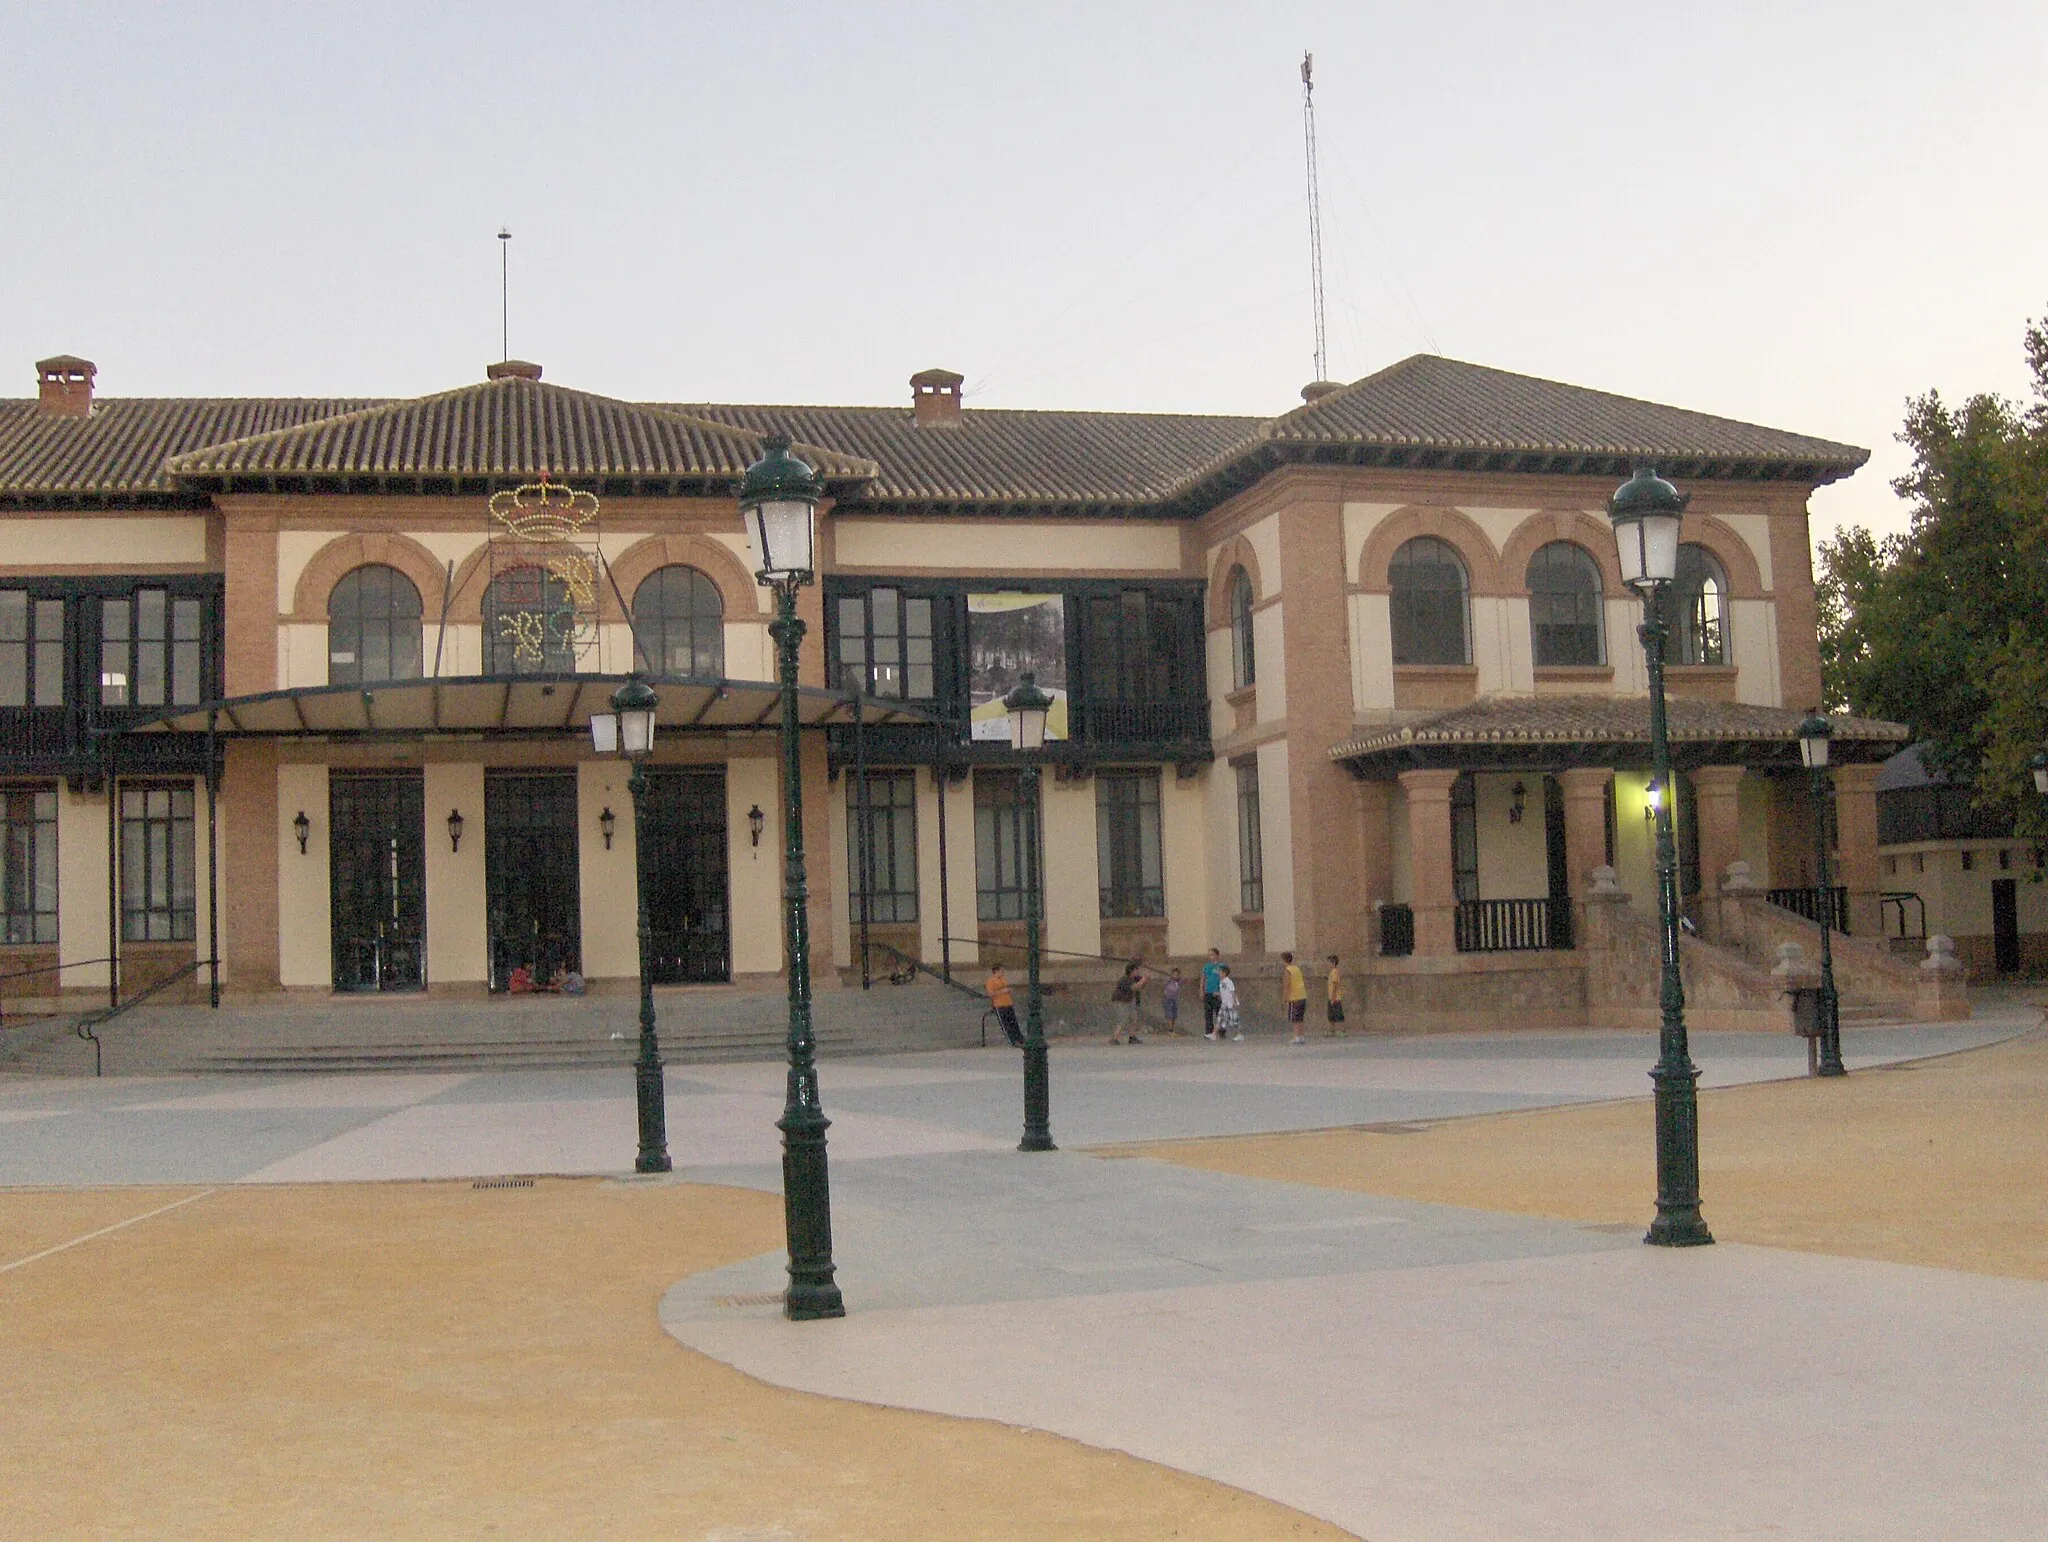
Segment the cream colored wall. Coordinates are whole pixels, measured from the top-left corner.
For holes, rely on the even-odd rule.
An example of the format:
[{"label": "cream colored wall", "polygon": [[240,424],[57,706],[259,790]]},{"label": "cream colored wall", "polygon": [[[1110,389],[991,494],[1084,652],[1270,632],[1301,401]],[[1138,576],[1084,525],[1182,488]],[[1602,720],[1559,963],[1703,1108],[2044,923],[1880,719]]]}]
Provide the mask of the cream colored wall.
[{"label": "cream colored wall", "polygon": [[[1211,943],[1205,899],[1209,888],[1206,866],[1205,793],[1207,782],[1219,775],[1213,765],[1199,777],[1182,780],[1172,767],[1162,767],[1162,868],[1168,921],[1167,948],[1171,955],[1201,954]],[[1221,775],[1230,775],[1226,766]]]},{"label": "cream colored wall", "polygon": [[[484,769],[480,763],[428,763],[424,769],[427,976],[430,986],[488,981],[488,950],[485,873]],[[451,851],[445,825],[450,810],[460,811],[465,825],[460,852]]]},{"label": "cream colored wall", "polygon": [[[440,659],[439,675],[447,677],[475,675],[483,673],[482,654],[482,628],[479,623],[451,623],[446,628],[445,642],[439,647]],[[434,673],[437,650],[437,636],[442,629],[434,622],[424,628],[423,670]]]},{"label": "cream colored wall", "polygon": [[1395,705],[1391,642],[1390,598],[1384,593],[1354,593],[1349,598],[1353,708],[1362,714],[1390,711]]},{"label": "cream colored wall", "polygon": [[1755,514],[1724,514],[1717,516],[1740,537],[1756,561],[1760,577],[1760,588],[1766,595],[1774,592],[1773,569],[1770,541],[1770,520],[1768,516]]},{"label": "cream colored wall", "polygon": [[[589,978],[638,976],[637,831],[628,784],[629,765],[622,760],[590,760],[578,764],[578,831],[582,970]],[[613,848],[606,851],[602,836],[601,813],[608,806],[616,816]]]},{"label": "cream colored wall", "polygon": [[107,518],[0,519],[0,559],[12,566],[88,566],[103,569],[109,562],[155,566],[208,566],[205,516]]},{"label": "cream colored wall", "polygon": [[[1257,720],[1262,723],[1283,720],[1287,711],[1287,662],[1284,648],[1283,603],[1275,602],[1255,611],[1253,617],[1254,654],[1257,671]],[[1228,661],[1226,657],[1224,679],[1228,679]]]},{"label": "cream colored wall", "polygon": [[773,646],[766,626],[756,623],[727,622],[723,629],[726,678],[742,680],[771,681],[777,677]]},{"label": "cream colored wall", "polygon": [[[1544,898],[1549,893],[1542,782],[1541,774],[1486,773],[1474,776],[1479,867],[1479,896],[1484,899]],[[1525,788],[1524,818],[1518,823],[1511,823],[1512,789],[1518,782]]]},{"label": "cream colored wall", "polygon": [[1733,600],[1728,603],[1728,660],[1738,668],[1737,699],[1742,702],[1773,706],[1783,705],[1774,602],[1763,600]]},{"label": "cream colored wall", "polygon": [[[1484,532],[1496,553],[1504,550],[1515,531],[1523,522],[1539,513],[1538,509],[1481,505],[1457,505],[1458,510],[1471,519]],[[1521,574],[1510,575],[1509,582],[1518,582]]]},{"label": "cream colored wall", "polygon": [[[732,758],[727,763],[727,818],[729,849],[729,893],[733,974],[780,974],[783,964],[783,923],[781,901],[782,824],[778,764],[771,756]],[[759,847],[752,846],[748,812],[757,805],[766,815]],[[846,907],[834,907],[836,917]]]},{"label": "cream colored wall", "polygon": [[1041,776],[1043,819],[1042,841],[1045,867],[1046,946],[1077,953],[1098,954],[1101,948],[1100,902],[1096,828],[1096,788],[1092,779],[1064,783],[1049,774]]},{"label": "cream colored wall", "polygon": [[[1925,906],[1928,933],[1953,937],[1992,937],[1994,930],[1991,885],[1998,879],[2015,880],[2016,920],[2022,936],[2048,931],[2048,883],[2036,882],[2029,843],[2014,840],[1961,843],[1922,843],[1886,847],[1882,881],[1886,890],[1919,893]],[[1999,850],[2011,851],[2011,868],[1998,868]],[[1961,862],[1964,849],[1972,853],[1973,869],[1964,872]],[[1914,871],[1915,856],[1924,861],[1924,871]],[[1888,865],[1895,858],[1896,872]]]},{"label": "cream colored wall", "polygon": [[1634,909],[1654,916],[1657,906],[1653,823],[1644,818],[1647,773],[1622,771],[1615,774],[1616,825],[1615,864],[1619,886],[1629,895]]},{"label": "cream colored wall", "polygon": [[1347,502],[1343,507],[1343,535],[1347,584],[1357,582],[1364,548],[1373,531],[1384,518],[1401,507],[1399,503],[1379,503]]},{"label": "cream colored wall", "polygon": [[[331,987],[333,980],[331,920],[331,871],[329,767],[319,763],[287,763],[278,767],[277,826],[279,977],[285,987]],[[300,853],[294,823],[302,810],[310,821],[307,852]],[[204,886],[204,828],[198,832],[201,890]],[[203,928],[200,952],[204,954]]]},{"label": "cream colored wall", "polygon": [[1396,782],[1392,794],[1388,832],[1390,869],[1388,898],[1391,903],[1412,904],[1412,841],[1411,808],[1405,788]]},{"label": "cream colored wall", "polygon": [[[81,963],[80,967],[64,969],[58,978],[64,988],[106,987],[110,970],[105,963],[84,964],[80,961],[106,958],[109,949],[107,795],[75,793],[62,781],[57,785],[57,832],[59,924],[58,961],[62,964]],[[204,901],[204,850],[197,852],[202,905]]]},{"label": "cream colored wall", "polygon": [[1236,768],[1218,761],[1200,781],[1207,848],[1201,922],[1204,934],[1200,950],[1215,946],[1231,952],[1235,931],[1231,920],[1237,912],[1240,893],[1239,857],[1236,828]]},{"label": "cream colored wall", "polygon": [[1182,565],[1180,525],[1169,522],[984,522],[839,518],[833,521],[836,566],[919,570],[964,569],[976,574],[992,574],[1007,569],[1030,573],[1075,569],[1179,572]]},{"label": "cream colored wall", "polygon": [[[1769,824],[1771,800],[1771,784],[1761,776],[1750,774],[1743,777],[1737,784],[1738,843],[1741,859],[1748,864],[1752,881],[1766,889],[1772,886],[1769,856]],[[1711,881],[1717,885],[1723,875],[1711,875]]]},{"label": "cream colored wall", "polygon": [[1235,730],[1235,713],[1226,696],[1233,689],[1231,635],[1228,628],[1217,628],[1205,632],[1205,659],[1210,711],[1210,728],[1212,739],[1221,741]]},{"label": "cream colored wall", "polygon": [[1626,695],[1648,695],[1647,665],[1637,632],[1642,620],[1642,606],[1635,598],[1607,599],[1605,607],[1607,658],[1614,671],[1612,691]]},{"label": "cream colored wall", "polygon": [[1278,515],[1267,515],[1242,531],[1242,538],[1251,546],[1261,574],[1262,587],[1261,600],[1277,595],[1282,591],[1282,570],[1280,554],[1280,525]]},{"label": "cream colored wall", "polygon": [[[1293,830],[1288,773],[1288,746],[1284,738],[1258,747],[1259,782],[1265,911],[1265,945],[1269,953],[1293,948],[1296,924],[1293,865]],[[1316,831],[1303,831],[1303,840],[1316,839]]]},{"label": "cream colored wall", "polygon": [[[978,964],[976,888],[974,815],[971,777],[947,788],[948,897],[951,915],[952,954],[955,964]],[[934,889],[931,900],[936,907],[938,897]],[[936,846],[937,833],[934,827],[931,839]]]}]

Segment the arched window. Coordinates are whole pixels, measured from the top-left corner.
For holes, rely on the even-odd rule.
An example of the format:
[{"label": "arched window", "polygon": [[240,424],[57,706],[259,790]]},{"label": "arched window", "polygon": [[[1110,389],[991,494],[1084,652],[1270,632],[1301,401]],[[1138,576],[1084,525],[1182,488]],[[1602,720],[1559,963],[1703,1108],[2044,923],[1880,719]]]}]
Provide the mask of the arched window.
[{"label": "arched window", "polygon": [[564,580],[537,566],[521,566],[500,571],[492,580],[483,602],[483,651],[485,672],[494,675],[568,674],[575,672],[577,619],[572,597]]},{"label": "arched window", "polygon": [[422,675],[422,600],[416,586],[401,572],[386,565],[372,564],[356,568],[342,577],[331,592],[328,605],[329,681],[334,685],[417,679]]},{"label": "arched window", "polygon": [[1424,536],[1411,539],[1396,551],[1389,568],[1393,663],[1464,665],[1470,661],[1468,641],[1468,584],[1465,569],[1454,548],[1440,538]]},{"label": "arched window", "polygon": [[1674,581],[1670,587],[1671,609],[1666,618],[1670,628],[1669,656],[1672,663],[1686,665],[1721,665],[1728,662],[1726,631],[1727,576],[1719,563],[1705,547],[1695,544],[1682,544],[1678,551]]},{"label": "arched window", "polygon": [[1254,593],[1248,574],[1242,566],[1232,568],[1228,583],[1233,688],[1242,688],[1253,685],[1257,679],[1253,629]]},{"label": "arched window", "polygon": [[697,569],[679,564],[660,568],[641,582],[633,598],[633,620],[637,639],[654,674],[673,677],[720,678],[723,674],[723,600],[713,580]]},{"label": "arched window", "polygon": [[1583,548],[1569,541],[1552,541],[1534,553],[1525,576],[1529,592],[1534,665],[1539,666],[1588,666],[1602,664],[1602,577],[1597,561]]}]

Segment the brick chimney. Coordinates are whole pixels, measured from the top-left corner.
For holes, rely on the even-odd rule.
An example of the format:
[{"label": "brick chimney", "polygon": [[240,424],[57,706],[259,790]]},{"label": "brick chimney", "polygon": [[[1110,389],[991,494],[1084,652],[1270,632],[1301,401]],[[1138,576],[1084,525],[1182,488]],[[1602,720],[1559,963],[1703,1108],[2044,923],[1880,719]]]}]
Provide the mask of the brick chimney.
[{"label": "brick chimney", "polygon": [[39,379],[39,411],[45,414],[72,417],[88,417],[92,413],[95,365],[90,361],[67,354],[38,361],[36,367]]},{"label": "brick chimney", "polygon": [[505,379],[522,379],[538,382],[542,377],[542,365],[521,360],[503,360],[487,365],[487,379],[494,381]]},{"label": "brick chimney", "polygon": [[960,422],[962,413],[961,399],[964,376],[949,370],[934,368],[920,371],[909,378],[913,393],[914,422],[919,427],[955,426]]}]

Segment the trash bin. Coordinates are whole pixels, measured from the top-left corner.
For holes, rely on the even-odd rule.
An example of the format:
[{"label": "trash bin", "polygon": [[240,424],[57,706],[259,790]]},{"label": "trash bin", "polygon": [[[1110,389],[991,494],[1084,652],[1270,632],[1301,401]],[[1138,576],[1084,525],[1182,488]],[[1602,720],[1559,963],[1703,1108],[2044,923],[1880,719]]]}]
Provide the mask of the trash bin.
[{"label": "trash bin", "polygon": [[1818,986],[1789,988],[1787,992],[1792,1001],[1793,1032],[1802,1038],[1817,1039],[1822,1032],[1820,1001],[1821,992]]}]

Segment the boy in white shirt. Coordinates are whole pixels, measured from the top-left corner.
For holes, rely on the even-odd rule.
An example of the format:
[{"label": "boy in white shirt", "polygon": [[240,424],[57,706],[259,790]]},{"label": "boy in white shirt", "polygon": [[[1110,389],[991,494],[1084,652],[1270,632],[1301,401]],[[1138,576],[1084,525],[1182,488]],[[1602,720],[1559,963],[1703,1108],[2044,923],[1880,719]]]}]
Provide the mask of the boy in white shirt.
[{"label": "boy in white shirt", "polygon": [[1220,965],[1219,1004],[1215,1032],[1207,1036],[1219,1043],[1227,1038],[1241,1042],[1243,1038],[1239,1016],[1237,988],[1228,965]]}]

